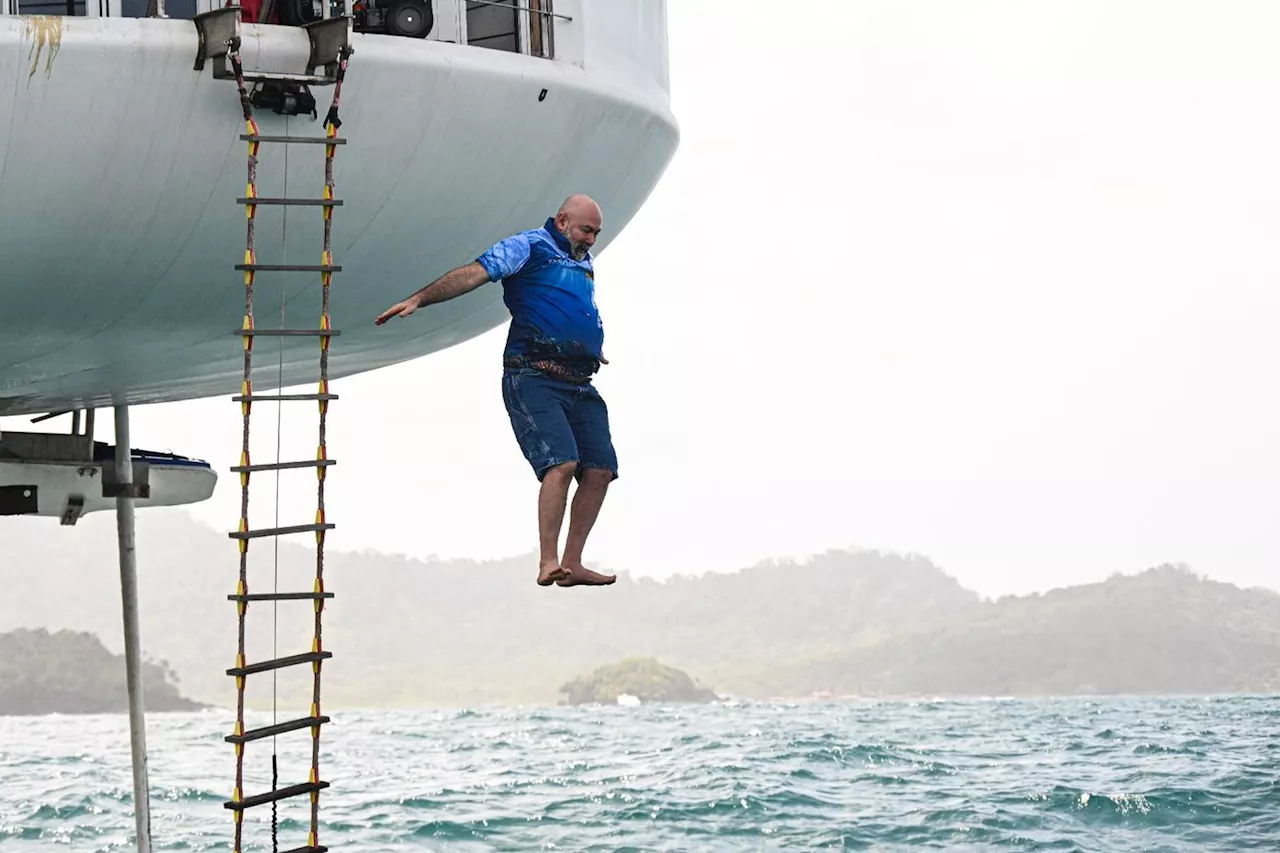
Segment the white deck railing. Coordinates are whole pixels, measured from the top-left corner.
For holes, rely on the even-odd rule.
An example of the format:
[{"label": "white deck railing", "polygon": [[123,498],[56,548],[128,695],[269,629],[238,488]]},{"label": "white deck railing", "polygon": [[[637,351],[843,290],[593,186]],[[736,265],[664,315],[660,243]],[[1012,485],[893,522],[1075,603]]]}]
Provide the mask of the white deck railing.
[{"label": "white deck railing", "polygon": [[[510,51],[547,59],[555,58],[555,20],[572,21],[571,17],[552,10],[553,0],[435,0],[433,8],[452,7],[453,17],[449,31],[440,33],[441,16],[437,16],[436,29],[426,38]],[[124,18],[122,0],[0,0],[0,15],[37,15]],[[166,0],[147,0],[146,13],[128,17],[172,18],[166,9]],[[225,0],[194,0],[194,14],[207,12],[227,5]],[[321,0],[322,17],[330,18],[332,3]],[[342,0],[344,14],[351,17],[353,0]],[[468,26],[474,12],[477,32],[469,35]],[[511,10],[512,18],[508,21],[498,10]],[[390,0],[377,0],[380,5]]]}]

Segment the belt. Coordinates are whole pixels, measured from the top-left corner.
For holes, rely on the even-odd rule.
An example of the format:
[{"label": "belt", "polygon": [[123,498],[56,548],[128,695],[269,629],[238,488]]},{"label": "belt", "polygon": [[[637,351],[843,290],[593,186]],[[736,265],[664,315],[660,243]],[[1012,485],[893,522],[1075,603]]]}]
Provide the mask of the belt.
[{"label": "belt", "polygon": [[521,356],[512,356],[504,359],[504,366],[511,369],[531,368],[547,374],[552,377],[575,384],[584,384],[591,380],[594,370],[585,373],[556,360],[546,359],[532,359]]}]

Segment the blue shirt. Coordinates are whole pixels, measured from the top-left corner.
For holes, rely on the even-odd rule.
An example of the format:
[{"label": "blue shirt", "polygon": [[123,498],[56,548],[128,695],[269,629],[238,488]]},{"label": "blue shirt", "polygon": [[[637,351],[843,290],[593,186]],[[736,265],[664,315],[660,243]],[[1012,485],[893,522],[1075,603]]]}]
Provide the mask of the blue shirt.
[{"label": "blue shirt", "polygon": [[522,232],[500,241],[477,258],[492,280],[502,279],[505,303],[512,316],[504,354],[506,360],[519,361],[547,359],[593,374],[598,368],[603,346],[603,325],[595,301],[592,259],[589,251],[582,261],[572,258],[570,242],[555,227],[550,217],[542,228]]}]

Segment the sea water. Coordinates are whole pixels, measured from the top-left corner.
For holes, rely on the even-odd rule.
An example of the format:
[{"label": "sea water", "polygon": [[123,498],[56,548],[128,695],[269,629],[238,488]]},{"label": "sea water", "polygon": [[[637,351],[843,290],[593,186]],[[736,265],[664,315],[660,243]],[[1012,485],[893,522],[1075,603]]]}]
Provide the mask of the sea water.
[{"label": "sea water", "polygon": [[[319,842],[336,851],[612,851],[901,850],[1209,851],[1280,850],[1280,696],[861,702],[733,702],[724,704],[398,711],[338,711],[322,730],[319,774],[332,785],[319,796]],[[131,849],[134,826],[127,716],[0,717],[0,847],[5,851],[49,850],[102,851]],[[223,804],[233,788],[235,764],[228,711],[150,715],[147,728],[153,850],[231,850],[235,822]],[[306,781],[311,762],[311,735],[304,729],[275,739],[280,786]],[[279,852],[305,845],[311,818],[308,796],[279,803],[275,817]],[[247,744],[245,795],[271,788],[272,739]],[[272,850],[270,805],[249,810],[244,821],[244,850]],[[254,714],[251,725],[270,723],[271,715]]]}]

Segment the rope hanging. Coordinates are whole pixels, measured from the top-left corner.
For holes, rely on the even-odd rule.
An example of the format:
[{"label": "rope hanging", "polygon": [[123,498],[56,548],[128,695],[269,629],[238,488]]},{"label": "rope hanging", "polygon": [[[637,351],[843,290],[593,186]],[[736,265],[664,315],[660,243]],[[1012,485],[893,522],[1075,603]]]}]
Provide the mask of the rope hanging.
[{"label": "rope hanging", "polygon": [[[272,601],[272,659],[278,658],[278,598]],[[277,465],[281,460],[283,401],[277,400],[276,460]],[[271,820],[272,853],[278,853],[278,801],[273,801]],[[273,537],[273,592],[278,593],[279,563],[279,537]],[[278,791],[278,758],[276,750],[276,735],[272,735],[272,771],[271,792]],[[287,264],[287,222],[288,206],[282,210],[281,253],[282,263]],[[280,484],[281,471],[277,467],[275,474],[274,526],[279,528]],[[277,389],[283,391],[284,336],[279,336],[279,347]],[[272,670],[272,726],[278,725],[277,706],[277,670]],[[280,289],[280,328],[287,328],[285,289],[282,285]],[[284,147],[284,171],[283,196],[288,198],[288,161],[289,147],[286,143]],[[289,117],[285,117],[285,131],[288,136]]]}]

